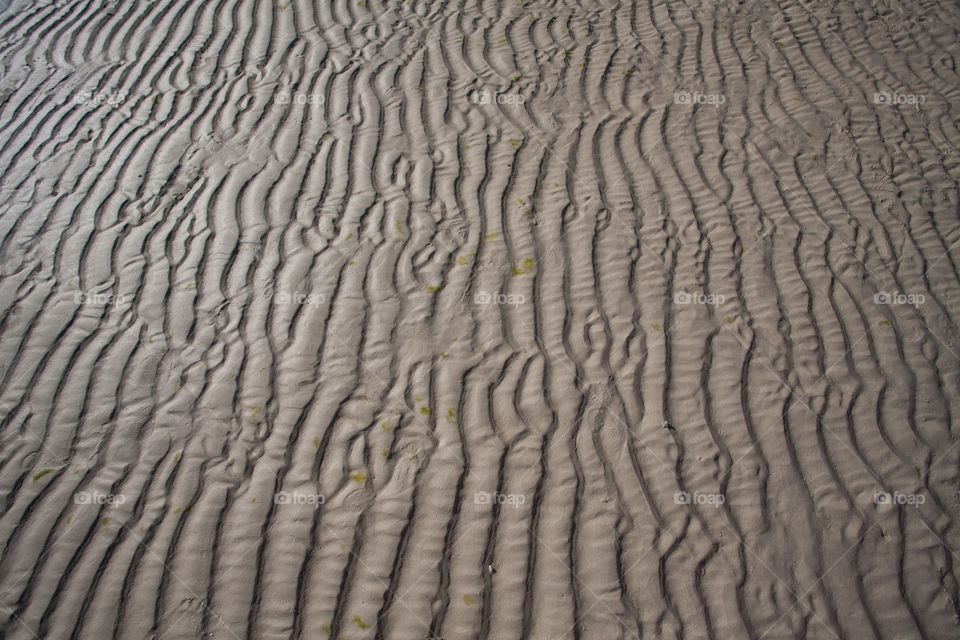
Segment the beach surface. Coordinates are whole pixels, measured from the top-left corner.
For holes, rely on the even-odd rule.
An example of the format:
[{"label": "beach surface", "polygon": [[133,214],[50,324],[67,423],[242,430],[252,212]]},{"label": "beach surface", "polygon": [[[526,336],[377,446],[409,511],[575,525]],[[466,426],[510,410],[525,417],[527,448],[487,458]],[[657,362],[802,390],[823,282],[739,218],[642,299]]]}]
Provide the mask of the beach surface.
[{"label": "beach surface", "polygon": [[960,188],[960,5],[929,0],[627,1],[403,0],[15,0],[0,11],[0,639],[613,640],[957,639],[960,635]]}]

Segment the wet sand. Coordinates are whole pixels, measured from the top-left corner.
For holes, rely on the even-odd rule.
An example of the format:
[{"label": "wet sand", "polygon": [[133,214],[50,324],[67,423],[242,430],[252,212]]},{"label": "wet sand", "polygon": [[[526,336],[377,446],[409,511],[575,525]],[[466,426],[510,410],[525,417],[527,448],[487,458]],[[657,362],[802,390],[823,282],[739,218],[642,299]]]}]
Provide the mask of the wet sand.
[{"label": "wet sand", "polygon": [[960,544],[960,190],[960,7],[943,1],[615,2],[141,0],[17,2],[0,15],[0,638],[467,640],[957,638],[960,634],[956,555]]}]

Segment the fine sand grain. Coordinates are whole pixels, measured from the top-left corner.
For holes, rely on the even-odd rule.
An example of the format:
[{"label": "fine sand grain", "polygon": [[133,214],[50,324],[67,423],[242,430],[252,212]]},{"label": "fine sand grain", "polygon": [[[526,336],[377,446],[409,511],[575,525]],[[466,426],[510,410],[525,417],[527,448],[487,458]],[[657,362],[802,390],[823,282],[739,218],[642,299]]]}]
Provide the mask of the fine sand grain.
[{"label": "fine sand grain", "polygon": [[337,639],[341,640],[954,639],[960,636],[960,275],[960,5],[939,0],[446,0],[17,0],[0,2],[0,638],[7,640]]}]

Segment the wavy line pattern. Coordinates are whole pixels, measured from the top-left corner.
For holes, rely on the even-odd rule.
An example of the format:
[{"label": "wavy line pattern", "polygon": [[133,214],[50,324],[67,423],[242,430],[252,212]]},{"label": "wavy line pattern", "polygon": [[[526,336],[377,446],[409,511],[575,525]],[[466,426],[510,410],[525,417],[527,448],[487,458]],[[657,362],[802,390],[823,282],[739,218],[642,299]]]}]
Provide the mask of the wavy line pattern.
[{"label": "wavy line pattern", "polygon": [[644,0],[362,0],[17,0],[0,15],[0,502],[0,638],[332,638],[356,640],[720,638],[953,638],[960,632],[957,556],[960,539],[960,217],[960,7],[935,0],[704,1]]}]

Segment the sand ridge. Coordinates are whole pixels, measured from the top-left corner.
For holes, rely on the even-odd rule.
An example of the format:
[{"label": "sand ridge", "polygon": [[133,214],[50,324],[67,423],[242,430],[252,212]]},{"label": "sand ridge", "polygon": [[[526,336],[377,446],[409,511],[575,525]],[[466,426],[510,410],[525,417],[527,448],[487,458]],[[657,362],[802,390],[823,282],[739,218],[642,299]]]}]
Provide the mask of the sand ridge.
[{"label": "sand ridge", "polygon": [[324,638],[393,640],[551,638],[953,638],[960,632],[956,558],[960,448],[951,424],[958,413],[958,87],[960,7],[939,2],[577,1],[60,0],[10,3],[0,22],[0,638]]}]

